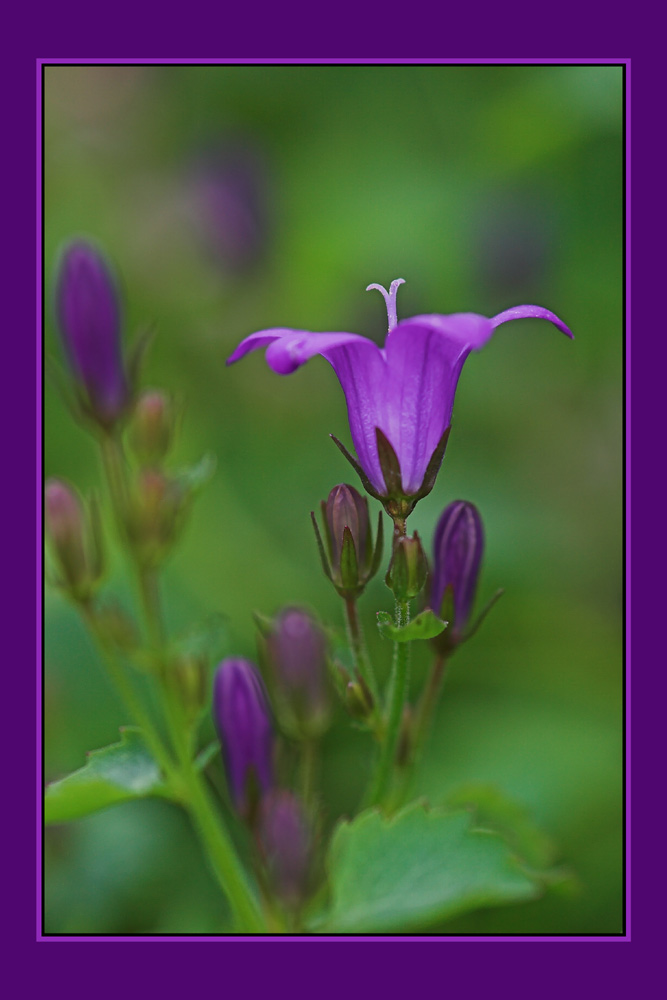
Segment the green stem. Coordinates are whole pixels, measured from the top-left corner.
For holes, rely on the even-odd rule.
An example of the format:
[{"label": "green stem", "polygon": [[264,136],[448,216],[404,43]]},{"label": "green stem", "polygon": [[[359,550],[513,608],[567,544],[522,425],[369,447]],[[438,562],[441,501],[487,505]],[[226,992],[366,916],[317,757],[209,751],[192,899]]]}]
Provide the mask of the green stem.
[{"label": "green stem", "polygon": [[96,642],[111,681],[118,695],[128,710],[132,719],[139,727],[156,761],[172,785],[176,772],[174,764],[159,735],[152,719],[137,695],[130,680],[100,631],[94,609],[90,604],[82,604],[80,607],[82,615]]},{"label": "green stem", "polygon": [[100,441],[102,462],[106,479],[117,529],[122,540],[126,542],[125,517],[129,494],[125,458],[120,440],[116,435],[106,434]]},{"label": "green stem", "polygon": [[314,806],[313,800],[314,796],[317,767],[317,743],[315,739],[308,738],[303,741],[302,747],[301,766],[301,783],[302,797],[307,809],[309,809]]},{"label": "green stem", "polygon": [[447,657],[440,652],[436,658],[432,666],[427,683],[422,694],[415,716],[413,745],[411,757],[413,765],[417,763],[430,728],[433,716],[439,697],[446,673],[448,662]]},{"label": "green stem", "polygon": [[[388,701],[385,739],[381,749],[375,773],[372,780],[369,800],[371,805],[379,804],[385,797],[392,775],[403,715],[403,708],[408,694],[410,647],[410,643],[396,642],[394,648],[394,654]],[[395,625],[399,627],[409,623],[409,601],[396,601]]]},{"label": "green stem", "polygon": [[370,691],[376,707],[380,705],[379,691],[373,668],[367,650],[362,628],[357,611],[356,599],[346,597],[345,602],[349,641],[353,651],[356,668]]}]

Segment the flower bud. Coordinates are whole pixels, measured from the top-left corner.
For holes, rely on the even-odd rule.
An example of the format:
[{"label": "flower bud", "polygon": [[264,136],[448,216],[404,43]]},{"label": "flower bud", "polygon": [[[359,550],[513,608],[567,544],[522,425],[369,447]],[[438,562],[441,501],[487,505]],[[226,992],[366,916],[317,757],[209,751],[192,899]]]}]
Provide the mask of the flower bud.
[{"label": "flower bud", "polygon": [[324,569],[341,596],[345,598],[356,598],[361,594],[366,584],[376,573],[381,559],[383,542],[382,515],[379,514],[377,539],[374,547],[372,537],[367,500],[348,484],[340,484],[332,489],[326,502],[322,502],[321,506],[326,538],[326,552],[313,514],[312,516]]},{"label": "flower bud", "polygon": [[414,599],[420,592],[425,584],[428,573],[428,563],[418,534],[416,531],[412,537],[404,535],[398,537],[395,541],[392,557],[385,580],[386,584],[392,591],[397,600],[405,601]]},{"label": "flower bud", "polygon": [[57,582],[75,600],[84,600],[89,597],[95,584],[101,575],[102,567],[101,542],[93,511],[89,520],[77,493],[62,480],[52,479],[46,483],[44,512],[46,533],[50,542],[60,576]]},{"label": "flower bud", "polygon": [[170,681],[178,699],[184,710],[187,719],[190,723],[195,720],[206,703],[207,691],[207,668],[205,660],[201,657],[190,655],[182,655],[170,664]]},{"label": "flower bud", "polygon": [[288,790],[274,790],[267,795],[261,804],[258,827],[258,843],[266,868],[267,879],[272,893],[289,909],[296,909],[308,895],[312,862],[313,840],[309,822],[304,809],[298,798]]},{"label": "flower bud", "polygon": [[349,713],[353,718],[361,720],[368,720],[372,716],[374,707],[374,701],[372,695],[363,679],[362,677],[355,681],[349,681],[346,686],[345,693],[345,704]]},{"label": "flower bud", "polygon": [[430,587],[430,605],[437,614],[450,622],[449,628],[438,638],[450,646],[459,644],[467,627],[471,614],[484,547],[484,536],[481,518],[477,509],[471,502],[455,501],[444,510],[437,525],[434,540],[434,561]]},{"label": "flower bud", "polygon": [[215,724],[220,738],[231,795],[238,810],[245,819],[252,820],[259,795],[268,792],[273,784],[273,734],[264,684],[255,666],[247,660],[232,657],[221,662],[217,669],[214,682],[213,711]]},{"label": "flower bud", "polygon": [[172,400],[164,393],[158,390],[149,390],[142,393],[137,401],[129,431],[129,442],[131,447],[141,464],[147,466],[157,465],[164,459],[172,444],[175,420]]},{"label": "flower bud", "polygon": [[130,395],[121,350],[119,308],[115,289],[107,264],[99,252],[86,242],[80,241],[70,245],[65,251],[60,264],[56,292],[57,316],[63,345],[69,366],[81,392],[81,403],[85,413],[107,429],[113,426],[124,413]]},{"label": "flower bud", "polygon": [[188,502],[187,493],[179,482],[169,478],[157,469],[143,469],[139,473],[127,510],[126,525],[128,538],[140,562],[146,566],[155,566],[161,562],[178,536]]},{"label": "flower bud", "polygon": [[313,735],[321,732],[325,727],[329,717],[330,699],[326,649],[326,639],[323,631],[307,611],[296,607],[289,607],[280,612],[265,638],[269,671],[276,697],[276,702],[289,729],[303,735]]},{"label": "flower bud", "polygon": [[260,261],[266,249],[269,226],[266,180],[266,168],[259,150],[246,140],[229,138],[201,157],[194,172],[194,191],[197,203],[197,212],[206,243],[226,271],[240,275],[249,271]]}]

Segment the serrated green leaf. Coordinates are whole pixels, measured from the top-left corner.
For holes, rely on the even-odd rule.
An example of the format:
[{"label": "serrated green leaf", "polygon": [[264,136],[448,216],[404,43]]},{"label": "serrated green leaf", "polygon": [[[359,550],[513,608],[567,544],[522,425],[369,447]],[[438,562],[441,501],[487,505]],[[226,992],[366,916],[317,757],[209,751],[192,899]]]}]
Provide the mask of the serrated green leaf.
[{"label": "serrated green leaf", "polygon": [[449,623],[437,617],[431,609],[426,609],[410,621],[407,625],[396,627],[389,612],[377,612],[377,619],[378,629],[383,638],[387,638],[397,642],[408,642],[418,640],[427,640],[433,638],[443,632]]},{"label": "serrated green leaf", "polygon": [[310,928],[319,932],[379,932],[412,930],[472,909],[528,900],[541,893],[541,883],[522,869],[499,834],[474,828],[469,812],[426,808],[423,803],[413,803],[389,820],[376,809],[364,811],[352,821],[340,824],[334,834],[327,859],[332,898],[331,911]]},{"label": "serrated green leaf", "polygon": [[46,824],[67,822],[100,810],[121,802],[151,796],[169,797],[168,789],[162,780],[160,770],[148,750],[138,728],[128,727],[121,730],[121,742],[90,752],[88,761],[82,768],[46,787],[44,815]]},{"label": "serrated green leaf", "polygon": [[525,809],[520,805],[509,799],[499,790],[491,785],[471,783],[458,788],[448,794],[444,804],[448,808],[455,809],[466,808],[473,813],[476,826],[493,830],[501,834],[517,855],[530,867],[537,870],[547,869],[554,863],[556,852],[555,844],[533,821]]}]

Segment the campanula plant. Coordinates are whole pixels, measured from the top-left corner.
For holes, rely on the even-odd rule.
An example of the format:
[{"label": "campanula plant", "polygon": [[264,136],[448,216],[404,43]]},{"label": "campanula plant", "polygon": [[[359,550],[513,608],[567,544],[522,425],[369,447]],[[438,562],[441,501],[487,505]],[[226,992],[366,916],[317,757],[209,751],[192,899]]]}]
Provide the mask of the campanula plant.
[{"label": "campanula plant", "polygon": [[[354,333],[310,333],[275,327],[244,338],[229,362],[262,346],[273,370],[287,375],[317,353],[331,363],[345,392],[356,458],[349,457],[371,498],[378,500],[394,522],[390,551],[384,552],[382,509],[374,532],[368,499],[347,483],[338,483],[320,505],[321,525],[311,511],[321,565],[342,604],[345,634],[289,600],[269,617],[256,610],[259,667],[234,649],[221,654],[219,627],[208,623],[183,636],[171,634],[162,603],[161,572],[183,532],[199,490],[213,470],[210,458],[181,471],[170,467],[178,416],[173,397],[160,388],[140,389],[137,365],[127,361],[121,348],[118,297],[103,257],[92,245],[78,241],[63,255],[56,293],[61,336],[78,403],[71,410],[96,440],[102,459],[106,505],[84,500],[62,479],[45,484],[45,522],[55,584],[80,612],[131,723],[119,742],[94,753],[84,768],[48,786],[45,803],[47,822],[64,822],[124,800],[155,795],[185,809],[230,911],[220,933],[371,933],[420,929],[470,909],[534,899],[558,878],[547,863],[524,856],[525,816],[510,829],[517,808],[495,795],[496,812],[466,793],[466,810],[410,797],[451,654],[471,637],[491,604],[473,621],[484,546],[482,515],[471,501],[456,500],[443,510],[430,543],[405,527],[415,503],[433,489],[448,438],[458,377],[469,353],[482,347],[500,324],[525,317],[546,319],[571,338],[565,323],[543,307],[520,306],[488,319],[478,314],[428,315],[397,322],[396,294],[402,278],[381,290],[387,305],[389,331],[383,348]],[[327,733],[340,724],[362,731],[345,766],[344,785],[366,785],[359,799],[351,791],[343,816],[328,796]],[[136,609],[126,610],[110,595],[104,580],[103,537],[120,547],[136,587]],[[371,656],[362,614],[368,585],[385,559],[383,576],[395,613],[379,608],[374,616],[387,656]],[[411,678],[411,650],[416,642],[432,660],[428,673]],[[219,738],[206,744],[201,727],[207,713]]]}]

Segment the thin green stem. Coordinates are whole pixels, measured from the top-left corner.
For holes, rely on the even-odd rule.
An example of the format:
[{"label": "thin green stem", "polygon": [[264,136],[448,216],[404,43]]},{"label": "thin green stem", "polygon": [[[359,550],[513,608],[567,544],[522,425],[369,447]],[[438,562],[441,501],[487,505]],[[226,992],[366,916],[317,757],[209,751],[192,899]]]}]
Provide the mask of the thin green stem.
[{"label": "thin green stem", "polygon": [[301,790],[303,800],[309,810],[314,806],[314,797],[316,781],[317,767],[317,741],[312,738],[307,738],[302,742],[301,767]]},{"label": "thin green stem", "polygon": [[83,617],[96,642],[111,681],[118,695],[128,710],[132,719],[140,728],[143,736],[156,761],[165,775],[172,783],[176,773],[175,765],[165,747],[152,719],[136,692],[122,665],[118,661],[115,654],[101,633],[94,609],[90,604],[81,604],[80,608]]},{"label": "thin green stem", "polygon": [[346,598],[345,603],[348,634],[358,672],[370,691],[376,707],[380,705],[379,691],[373,667],[368,653],[360,620],[357,611],[356,599],[352,598]]},{"label": "thin green stem", "polygon": [[[394,648],[394,654],[389,692],[387,702],[387,713],[385,737],[372,780],[369,800],[372,805],[378,804],[384,799],[388,789],[393,771],[403,715],[403,708],[408,694],[410,651],[410,643],[396,642]],[[409,623],[409,601],[396,601],[395,625],[399,627]]]}]

